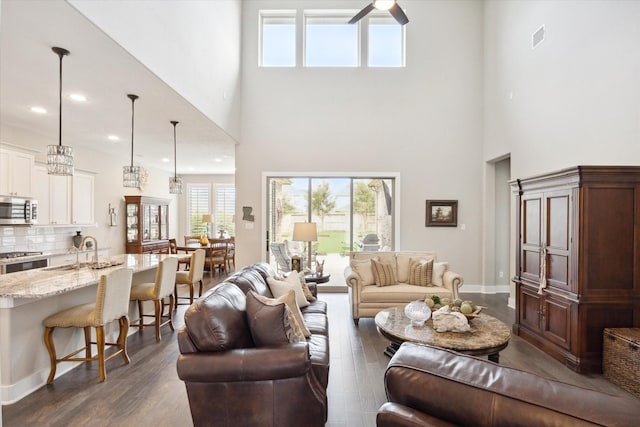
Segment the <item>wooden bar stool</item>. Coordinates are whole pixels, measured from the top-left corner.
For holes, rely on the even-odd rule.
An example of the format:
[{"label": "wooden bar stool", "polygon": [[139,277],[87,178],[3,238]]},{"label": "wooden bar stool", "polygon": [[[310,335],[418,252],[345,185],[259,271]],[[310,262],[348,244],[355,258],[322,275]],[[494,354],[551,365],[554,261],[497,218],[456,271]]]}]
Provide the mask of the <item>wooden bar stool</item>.
[{"label": "wooden bar stool", "polygon": [[[168,323],[172,331],[175,331],[172,321],[172,316],[174,301],[174,297],[173,293],[175,284],[178,259],[174,257],[169,257],[161,261],[158,267],[156,274],[155,282],[149,283],[136,284],[131,287],[130,298],[131,301],[137,301],[139,313],[139,318],[137,322],[130,325],[141,329],[145,326],[150,326],[155,325],[156,341],[161,341],[160,328]],[[154,315],[147,315],[143,314],[142,301],[154,301]],[[168,315],[164,316],[164,300],[167,296],[170,299]],[[144,323],[144,317],[155,317],[154,323]],[[163,318],[167,319],[162,323]]]},{"label": "wooden bar stool", "polygon": [[177,271],[174,290],[175,300],[175,306],[182,305],[188,305],[185,303],[179,303],[179,299],[187,299],[187,297],[180,297],[178,293],[178,285],[183,285],[185,284],[189,286],[189,305],[193,303],[194,297],[194,289],[195,283],[199,283],[199,292],[198,296],[201,296],[203,291],[203,282],[205,259],[206,251],[203,249],[198,249],[192,253],[190,260],[190,269],[187,271]]},{"label": "wooden bar stool", "polygon": [[[132,269],[118,269],[106,275],[101,275],[97,290],[96,302],[75,306],[47,317],[43,322],[45,327],[44,342],[50,356],[51,368],[47,383],[51,384],[55,376],[57,363],[61,362],[98,361],[99,378],[102,383],[106,378],[105,362],[116,356],[121,354],[125,364],[129,364],[129,359],[126,349],[126,342],[129,323],[128,320],[129,300],[132,278]],[[84,328],[85,346],[61,358],[57,358],[52,335],[56,327],[67,328],[71,327]],[[119,320],[119,334],[117,343],[109,343],[105,341],[104,326],[114,320]],[[119,350],[105,358],[105,346],[117,346]],[[96,329],[96,342],[91,342],[91,327]],[[97,344],[97,355],[93,358],[91,344]],[[85,349],[85,357],[72,357]]]}]

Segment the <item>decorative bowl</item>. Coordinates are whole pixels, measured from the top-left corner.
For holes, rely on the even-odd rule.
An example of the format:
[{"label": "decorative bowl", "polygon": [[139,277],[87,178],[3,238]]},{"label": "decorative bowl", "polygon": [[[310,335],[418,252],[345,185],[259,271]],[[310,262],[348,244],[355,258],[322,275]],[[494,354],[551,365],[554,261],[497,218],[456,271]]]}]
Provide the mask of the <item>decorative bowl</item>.
[{"label": "decorative bowl", "polygon": [[420,327],[424,325],[425,321],[431,317],[431,310],[423,301],[417,300],[418,301],[413,301],[406,305],[404,311],[405,314],[411,321],[412,326]]},{"label": "decorative bowl", "polygon": [[476,310],[471,313],[467,314],[464,314],[467,319],[470,320],[476,317],[477,317],[484,307],[480,306],[475,306],[477,307]]}]

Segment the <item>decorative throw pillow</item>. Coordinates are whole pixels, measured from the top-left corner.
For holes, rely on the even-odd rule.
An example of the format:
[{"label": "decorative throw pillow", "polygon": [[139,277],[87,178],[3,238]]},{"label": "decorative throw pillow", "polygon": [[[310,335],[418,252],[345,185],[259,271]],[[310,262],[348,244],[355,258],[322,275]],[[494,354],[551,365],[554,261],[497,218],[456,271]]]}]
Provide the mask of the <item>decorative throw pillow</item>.
[{"label": "decorative throw pillow", "polygon": [[397,252],[396,255],[396,261],[397,269],[396,273],[397,279],[399,283],[409,283],[408,276],[409,278],[409,264],[411,259],[428,261],[432,259],[435,261],[435,253],[429,252],[421,252],[417,253],[413,252]]},{"label": "decorative throw pillow", "polygon": [[433,260],[426,261],[422,259],[410,259],[409,266],[409,270],[408,283],[412,285],[425,286],[430,286],[431,284],[433,265]]},{"label": "decorative throw pillow", "polygon": [[350,261],[350,265],[353,271],[358,274],[361,279],[362,279],[363,285],[372,285],[376,284],[375,277],[374,277],[371,263],[371,259],[377,259],[377,257],[374,258],[361,260],[353,259]]},{"label": "decorative throw pillow", "polygon": [[300,342],[304,342],[305,338],[292,312],[284,302],[262,296],[252,291],[248,291],[246,299],[246,308],[247,318],[252,338],[257,347],[269,346]]},{"label": "decorative throw pillow", "polygon": [[394,270],[391,264],[385,262],[381,262],[371,259],[371,263],[376,286],[381,287],[386,286],[397,285],[396,276]]},{"label": "decorative throw pillow", "polygon": [[432,286],[436,286],[443,287],[443,277],[444,273],[448,270],[448,262],[434,262],[432,276],[432,281],[431,279]]},{"label": "decorative throw pillow", "polygon": [[305,324],[303,316],[296,302],[295,290],[291,289],[284,295],[277,298],[278,301],[284,302],[293,314],[296,321],[294,327],[298,327],[301,333],[306,337],[311,336],[311,333]]},{"label": "decorative throw pillow", "polygon": [[277,298],[287,293],[291,289],[295,290],[296,298],[296,302],[300,308],[305,307],[309,305],[309,303],[305,297],[299,280],[293,282],[277,280],[268,276],[267,283],[273,296]]},{"label": "decorative throw pillow", "polygon": [[308,302],[312,302],[316,301],[316,299],[308,287],[305,279],[303,274],[301,274],[294,270],[287,276],[284,280],[292,284],[299,283],[302,289],[303,293],[305,297]]}]

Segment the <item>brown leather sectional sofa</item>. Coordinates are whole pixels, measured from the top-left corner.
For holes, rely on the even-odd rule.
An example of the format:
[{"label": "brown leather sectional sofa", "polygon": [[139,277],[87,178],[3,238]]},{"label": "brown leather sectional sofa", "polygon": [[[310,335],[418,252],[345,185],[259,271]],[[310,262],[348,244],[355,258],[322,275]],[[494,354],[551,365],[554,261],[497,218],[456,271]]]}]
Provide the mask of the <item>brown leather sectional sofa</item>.
[{"label": "brown leather sectional sofa", "polygon": [[405,342],[390,361],[385,374],[385,386],[388,402],[382,405],[377,415],[377,426],[386,427],[415,426],[536,426],[623,426],[628,427],[640,425],[640,400],[630,396],[615,396],[539,377],[530,373],[497,365],[488,361],[438,348]]},{"label": "brown leather sectional sofa", "polygon": [[[327,391],[329,367],[329,347],[327,309],[326,302],[316,301],[301,309],[306,325],[312,334],[305,342],[257,348],[252,339],[246,314],[246,293],[250,290],[268,297],[272,296],[266,281],[267,277],[276,274],[269,264],[259,263],[244,268],[205,294],[186,310],[185,325],[178,333],[180,353],[177,364],[178,376],[185,382],[194,426],[323,426],[327,418]],[[317,290],[310,285],[313,294]]]}]

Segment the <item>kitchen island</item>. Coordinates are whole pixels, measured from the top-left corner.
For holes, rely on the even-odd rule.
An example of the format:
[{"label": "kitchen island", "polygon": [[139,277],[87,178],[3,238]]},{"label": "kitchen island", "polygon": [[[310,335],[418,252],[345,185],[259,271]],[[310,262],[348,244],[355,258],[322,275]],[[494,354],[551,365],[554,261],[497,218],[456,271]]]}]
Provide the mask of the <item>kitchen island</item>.
[{"label": "kitchen island", "polygon": [[[50,368],[49,357],[43,341],[44,328],[41,321],[50,315],[76,305],[95,301],[97,286],[100,276],[120,268],[129,268],[133,270],[133,284],[149,282],[153,282],[159,261],[167,257],[174,257],[178,255],[152,254],[126,254],[108,257],[99,261],[113,264],[107,268],[93,269],[86,265],[79,268],[72,266],[57,266],[0,275],[0,403],[6,404],[15,402],[45,384]],[[58,354],[65,354],[83,346],[84,342],[82,330],[74,328],[58,328],[54,338]],[[107,342],[117,336],[118,329],[117,322],[106,327]],[[56,378],[78,365],[75,363],[63,363],[58,366]],[[137,306],[132,302],[129,313],[130,319],[138,319]],[[138,329],[132,328],[129,333],[135,333]]]}]

